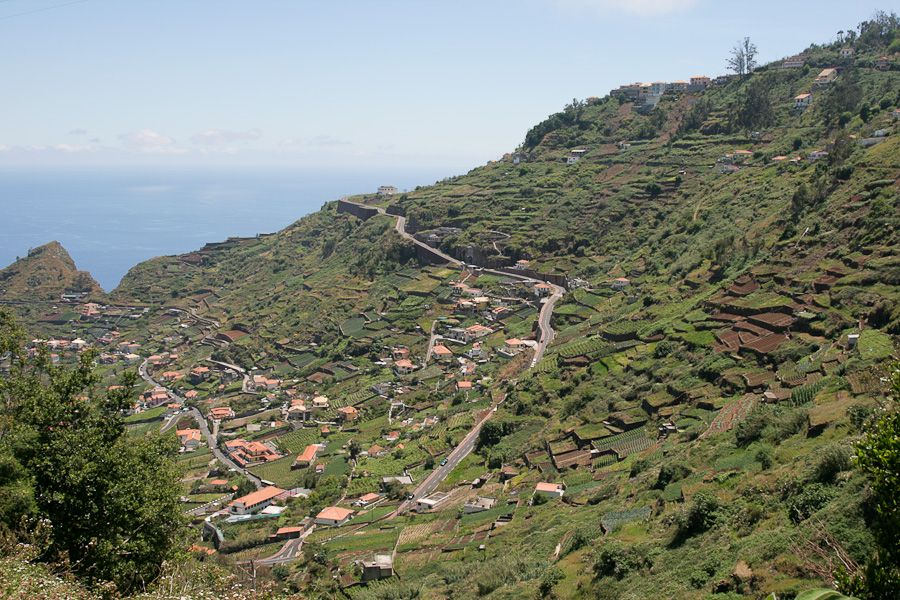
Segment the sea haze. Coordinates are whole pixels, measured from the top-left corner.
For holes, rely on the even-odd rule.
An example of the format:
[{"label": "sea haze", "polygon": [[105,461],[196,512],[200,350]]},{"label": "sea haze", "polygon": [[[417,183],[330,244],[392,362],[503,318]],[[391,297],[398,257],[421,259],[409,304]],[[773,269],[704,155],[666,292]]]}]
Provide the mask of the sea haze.
[{"label": "sea haze", "polygon": [[208,242],[222,241],[230,236],[250,236],[277,231],[343,195],[374,192],[379,185],[395,185],[403,192],[454,175],[435,169],[366,169],[213,168],[165,169],[109,168],[0,168],[0,241],[0,269],[27,255],[29,249],[56,240],[66,248],[80,270],[88,270],[107,292],[114,288],[129,269],[140,262],[157,256],[178,254],[198,249]]}]

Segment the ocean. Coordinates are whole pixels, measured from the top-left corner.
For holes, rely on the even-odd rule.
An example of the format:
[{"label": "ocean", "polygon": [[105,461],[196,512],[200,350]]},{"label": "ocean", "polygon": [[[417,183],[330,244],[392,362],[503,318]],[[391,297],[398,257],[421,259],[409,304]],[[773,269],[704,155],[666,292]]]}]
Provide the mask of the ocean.
[{"label": "ocean", "polygon": [[105,291],[113,290],[130,268],[152,257],[184,253],[201,248],[205,243],[222,241],[231,236],[250,236],[277,231],[344,195],[375,192],[379,185],[394,185],[402,192],[457,174],[436,168],[404,169],[370,169],[210,168],[145,168],[123,167],[95,168],[16,168],[0,167],[0,269],[10,264],[33,248],[55,240],[62,244],[80,269],[89,271]]}]

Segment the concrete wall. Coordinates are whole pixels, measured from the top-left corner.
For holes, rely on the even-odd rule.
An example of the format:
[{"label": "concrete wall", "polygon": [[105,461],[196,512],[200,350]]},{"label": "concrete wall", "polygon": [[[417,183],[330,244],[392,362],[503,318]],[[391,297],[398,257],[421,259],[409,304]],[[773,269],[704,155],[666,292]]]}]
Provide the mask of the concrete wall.
[{"label": "concrete wall", "polygon": [[342,200],[338,200],[337,211],[339,213],[349,213],[363,220],[365,220],[379,213],[375,208],[365,206]]}]

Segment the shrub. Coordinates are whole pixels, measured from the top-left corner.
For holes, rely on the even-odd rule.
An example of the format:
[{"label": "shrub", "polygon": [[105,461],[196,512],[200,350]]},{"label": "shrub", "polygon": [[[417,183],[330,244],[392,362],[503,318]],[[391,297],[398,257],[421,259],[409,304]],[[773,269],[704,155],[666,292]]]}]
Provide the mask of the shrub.
[{"label": "shrub", "polygon": [[667,340],[659,342],[656,346],[654,350],[654,358],[663,358],[669,355],[677,349],[677,343]]},{"label": "shrub", "polygon": [[805,487],[795,498],[789,505],[789,517],[793,522],[798,523],[806,519],[821,508],[830,501],[834,494],[833,488],[827,488],[820,483],[814,483]]},{"label": "shrub", "polygon": [[541,579],[539,589],[541,596],[548,596],[556,584],[565,578],[565,574],[559,567],[552,567],[546,571]]},{"label": "shrub", "polygon": [[614,577],[620,580],[630,573],[652,567],[652,559],[640,548],[635,546],[627,547],[617,543],[607,545],[599,550],[593,569],[596,577]]},{"label": "shrub", "polygon": [[692,503],[680,516],[677,522],[677,536],[682,539],[704,532],[714,527],[719,517],[721,505],[717,497],[707,491],[701,491],[696,494]]},{"label": "shrub", "polygon": [[768,445],[762,445],[757,450],[754,457],[760,464],[763,470],[768,470],[774,463],[774,452],[772,447]]},{"label": "shrub", "polygon": [[660,470],[656,484],[654,486],[655,489],[663,489],[671,483],[683,479],[689,475],[692,471],[689,466],[677,462],[664,464]]},{"label": "shrub", "polygon": [[739,422],[734,428],[736,443],[740,446],[746,446],[755,441],[761,438],[767,426],[773,422],[773,411],[768,405],[762,405],[754,408],[743,421]]},{"label": "shrub", "polygon": [[850,449],[840,444],[829,444],[818,451],[811,467],[810,478],[816,482],[825,483],[832,483],[840,472],[852,469],[851,453]]}]

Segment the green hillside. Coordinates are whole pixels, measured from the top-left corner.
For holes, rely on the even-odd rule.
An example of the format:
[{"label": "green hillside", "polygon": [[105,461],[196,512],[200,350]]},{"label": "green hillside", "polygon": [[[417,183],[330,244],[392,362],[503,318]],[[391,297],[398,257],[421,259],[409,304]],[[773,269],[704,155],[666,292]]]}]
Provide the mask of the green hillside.
[{"label": "green hillside", "polygon": [[[696,90],[664,94],[653,107],[619,94],[576,101],[529,130],[517,151],[457,177],[395,196],[360,195],[325,207],[273,235],[229,239],[184,255],[157,258],[135,266],[109,295],[93,290],[101,315],[60,327],[39,304],[15,308],[25,324],[48,338],[75,330],[105,354],[120,340],[136,340],[140,357],[158,356],[149,372],[203,412],[228,405],[238,417],[219,428],[221,440],[244,438],[268,442],[283,457],[249,470],[284,489],[307,488],[311,494],[287,500],[280,516],[242,524],[222,523],[221,563],[263,558],[277,551],[267,536],[333,505],[355,509],[352,500],[379,489],[382,477],[409,474],[418,485],[485,419],[476,446],[435,489],[450,495],[430,511],[390,514],[415,486],[385,485],[386,498],[339,529],[316,528],[300,558],[260,575],[305,597],[394,598],[735,598],[794,597],[805,589],[833,586],[836,571],[870,563],[887,530],[872,483],[851,458],[882,406],[888,404],[900,317],[900,58],[885,55],[895,33],[866,31],[853,42],[854,57],[840,57],[841,45],[810,45],[802,69],[768,65]],[[185,453],[183,492],[196,507],[213,498],[205,486],[218,477],[205,454]],[[552,315],[553,341],[535,358],[541,340],[539,279],[566,288]],[[357,563],[390,554],[399,577],[362,586]],[[447,262],[396,232],[405,216],[406,232],[464,263]],[[294,417],[288,408],[325,396],[309,421]],[[117,353],[97,371],[110,382],[125,366]],[[248,389],[231,364],[261,378],[268,390]],[[298,467],[293,460],[315,442],[323,442],[317,458]],[[496,500],[489,510],[469,513],[465,506],[480,496]],[[535,491],[538,483],[560,484],[561,499]],[[796,108],[801,94],[812,94],[808,108]],[[846,587],[863,598],[889,597]],[[200,365],[213,368],[209,377],[191,372]],[[131,434],[142,435],[149,425],[140,420]]]}]

